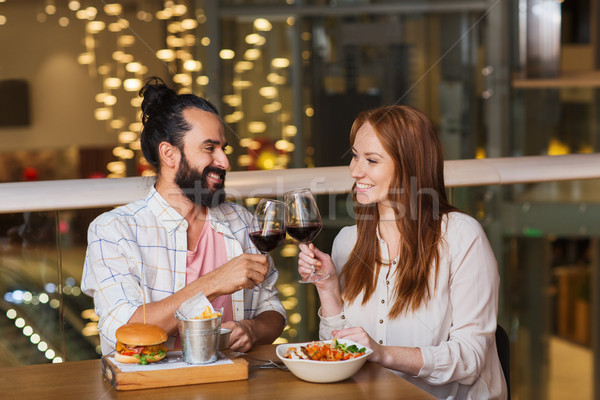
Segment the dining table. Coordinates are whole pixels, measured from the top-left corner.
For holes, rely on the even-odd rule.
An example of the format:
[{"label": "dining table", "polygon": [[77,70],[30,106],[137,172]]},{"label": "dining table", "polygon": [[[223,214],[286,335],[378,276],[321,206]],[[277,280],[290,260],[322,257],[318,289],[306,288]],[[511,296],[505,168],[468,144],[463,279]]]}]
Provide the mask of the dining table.
[{"label": "dining table", "polygon": [[115,389],[103,374],[101,359],[9,367],[0,369],[0,399],[95,399],[99,400],[120,399],[228,399],[267,399],[271,400],[282,399],[288,400],[301,399],[395,399],[418,400],[433,399],[436,398],[406,380],[376,363],[368,362],[353,376],[343,381],[332,383],[312,383],[299,379],[281,365],[275,351],[276,345],[259,345],[247,353],[235,354],[236,357],[244,357],[248,362],[248,379],[225,382],[209,383],[123,391]]}]

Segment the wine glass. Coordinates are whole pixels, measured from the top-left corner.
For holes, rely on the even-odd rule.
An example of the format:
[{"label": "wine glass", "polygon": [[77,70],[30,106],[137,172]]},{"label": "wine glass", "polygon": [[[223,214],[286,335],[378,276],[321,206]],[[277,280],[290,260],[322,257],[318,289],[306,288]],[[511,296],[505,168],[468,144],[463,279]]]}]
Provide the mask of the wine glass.
[{"label": "wine glass", "polygon": [[261,199],[255,210],[251,227],[251,231],[249,235],[251,240],[257,248],[262,254],[266,255],[272,250],[279,246],[284,242],[286,235],[284,218],[285,212],[285,206],[283,202],[277,200],[267,199]]},{"label": "wine glass", "polygon": [[[311,243],[322,229],[322,221],[319,210],[312,192],[308,189],[299,189],[288,192],[284,194],[286,231],[291,237],[300,242],[307,244]],[[311,274],[299,281],[301,283],[311,283],[326,279],[330,275],[319,271],[315,271],[314,266]]]}]

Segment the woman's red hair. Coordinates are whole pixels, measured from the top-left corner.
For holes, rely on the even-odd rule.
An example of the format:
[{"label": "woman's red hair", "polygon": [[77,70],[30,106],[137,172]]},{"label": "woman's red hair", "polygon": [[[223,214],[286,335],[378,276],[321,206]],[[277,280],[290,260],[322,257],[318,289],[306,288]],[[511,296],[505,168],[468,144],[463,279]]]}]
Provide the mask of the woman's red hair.
[{"label": "woman's red hair", "polygon": [[[395,169],[388,198],[395,210],[396,222],[400,235],[398,266],[392,278],[394,301],[390,313],[390,318],[418,309],[422,304],[426,304],[431,295],[428,278],[440,259],[439,249],[442,238],[441,225],[442,216],[457,209],[449,204],[446,197],[443,170],[444,164],[442,147],[433,123],[427,116],[411,106],[388,106],[360,113],[352,125],[350,140],[353,146],[358,129],[365,124],[370,124],[384,148],[393,161]],[[375,240],[379,218],[377,206],[359,204],[354,194],[358,239],[341,273],[341,278],[344,283],[343,298],[351,303],[362,292],[364,305],[374,293],[380,269],[383,262],[380,256],[379,242]],[[437,280],[437,269],[434,274]]]}]

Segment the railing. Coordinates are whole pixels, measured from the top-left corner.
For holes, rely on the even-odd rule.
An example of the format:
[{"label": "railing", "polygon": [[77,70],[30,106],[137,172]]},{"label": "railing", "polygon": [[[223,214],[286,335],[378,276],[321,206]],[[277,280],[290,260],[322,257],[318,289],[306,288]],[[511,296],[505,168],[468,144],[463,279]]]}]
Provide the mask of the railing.
[{"label": "railing", "polygon": [[[144,197],[152,182],[152,178],[135,177],[116,179],[92,179],[7,183],[0,184],[0,213],[109,207],[123,204]],[[600,153],[556,156],[537,156],[485,159],[461,160],[445,161],[445,183],[449,187],[496,185],[600,178]],[[353,182],[347,166],[289,170],[231,172],[227,175],[227,195],[238,198],[276,196],[297,187],[310,187],[315,194],[346,193],[351,189]]]}]

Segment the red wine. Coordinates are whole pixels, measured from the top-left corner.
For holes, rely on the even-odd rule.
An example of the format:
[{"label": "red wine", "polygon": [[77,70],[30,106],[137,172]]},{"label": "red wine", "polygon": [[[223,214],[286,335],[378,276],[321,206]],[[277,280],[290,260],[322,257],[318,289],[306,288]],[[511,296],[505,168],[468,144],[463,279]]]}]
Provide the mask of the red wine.
[{"label": "red wine", "polygon": [[286,226],[287,233],[293,238],[300,242],[307,243],[311,243],[321,230],[322,228],[322,223],[310,223],[303,225],[290,225]]},{"label": "red wine", "polygon": [[253,232],[249,234],[250,238],[256,247],[262,252],[269,252],[277,247],[282,244],[285,239],[286,234],[284,230],[270,230],[265,232],[259,231]]}]

